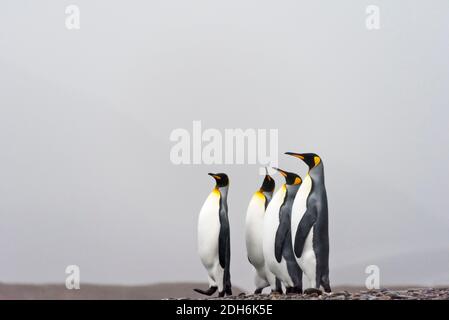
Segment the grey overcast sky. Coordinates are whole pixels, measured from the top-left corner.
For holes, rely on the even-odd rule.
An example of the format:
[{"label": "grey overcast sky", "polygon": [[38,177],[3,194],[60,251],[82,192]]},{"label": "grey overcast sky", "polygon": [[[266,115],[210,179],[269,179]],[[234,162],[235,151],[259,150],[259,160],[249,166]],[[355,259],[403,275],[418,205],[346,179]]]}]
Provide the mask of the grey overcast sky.
[{"label": "grey overcast sky", "polygon": [[[137,284],[171,281],[205,281],[207,277],[196,253],[196,228],[198,211],[214,184],[207,171],[227,171],[231,180],[229,200],[232,246],[231,272],[234,284],[252,289],[253,272],[246,258],[244,240],[244,216],[249,199],[261,182],[257,165],[173,165],[170,160],[170,133],[178,127],[191,131],[193,120],[201,120],[204,128],[279,129],[279,151],[312,151],[320,154],[324,160],[330,211],[331,283],[364,283],[366,265],[375,264],[381,268],[382,283],[449,284],[449,147],[448,121],[449,115],[449,4],[448,0],[420,1],[400,0],[390,1],[204,0],[114,1],[110,0],[34,1],[2,1],[0,13],[0,282],[65,283],[65,267],[70,264],[80,265],[82,282]],[[80,6],[80,30],[65,29],[65,7],[71,3]],[[380,7],[380,30],[366,29],[366,7],[372,4]],[[304,165],[280,154],[280,167],[304,174]]]}]

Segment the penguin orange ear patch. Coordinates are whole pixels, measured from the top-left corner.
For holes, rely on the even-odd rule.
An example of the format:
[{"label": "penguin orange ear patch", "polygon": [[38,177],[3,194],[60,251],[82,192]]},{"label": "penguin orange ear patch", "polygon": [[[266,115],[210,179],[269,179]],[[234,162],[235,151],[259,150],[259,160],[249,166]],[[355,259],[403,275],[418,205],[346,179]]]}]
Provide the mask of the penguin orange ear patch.
[{"label": "penguin orange ear patch", "polygon": [[300,184],[302,182],[301,178],[297,177],[296,176],[294,183],[296,185]]},{"label": "penguin orange ear patch", "polygon": [[314,156],[314,162],[315,166],[319,164],[321,161],[320,157],[318,156]]}]

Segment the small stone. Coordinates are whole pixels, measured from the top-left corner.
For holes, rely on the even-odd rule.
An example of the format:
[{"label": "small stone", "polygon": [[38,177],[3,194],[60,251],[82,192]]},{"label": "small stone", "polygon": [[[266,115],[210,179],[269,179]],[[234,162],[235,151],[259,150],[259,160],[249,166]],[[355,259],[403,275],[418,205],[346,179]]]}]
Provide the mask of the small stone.
[{"label": "small stone", "polygon": [[332,296],[342,296],[349,297],[351,294],[347,291],[340,291],[338,292],[332,293]]}]

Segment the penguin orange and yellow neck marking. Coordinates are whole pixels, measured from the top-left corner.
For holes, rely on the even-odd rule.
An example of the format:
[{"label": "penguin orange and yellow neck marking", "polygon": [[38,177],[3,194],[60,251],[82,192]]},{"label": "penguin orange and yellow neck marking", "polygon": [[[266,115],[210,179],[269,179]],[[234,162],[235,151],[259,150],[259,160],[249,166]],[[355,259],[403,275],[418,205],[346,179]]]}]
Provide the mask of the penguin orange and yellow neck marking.
[{"label": "penguin orange and yellow neck marking", "polygon": [[262,201],[264,203],[266,199],[265,196],[261,190],[260,190],[256,192],[255,195],[256,196],[258,200]]}]

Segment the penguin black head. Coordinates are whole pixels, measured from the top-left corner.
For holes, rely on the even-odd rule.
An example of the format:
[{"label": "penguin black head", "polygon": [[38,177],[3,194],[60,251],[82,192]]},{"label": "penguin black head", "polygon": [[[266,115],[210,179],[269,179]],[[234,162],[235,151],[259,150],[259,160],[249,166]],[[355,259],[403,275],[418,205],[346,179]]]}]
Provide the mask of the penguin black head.
[{"label": "penguin black head", "polygon": [[285,154],[293,156],[302,160],[308,165],[309,169],[311,169],[313,168],[322,162],[321,158],[316,154],[314,153],[300,153],[286,152]]},{"label": "penguin black head", "polygon": [[285,171],[278,168],[272,168],[276,170],[285,178],[287,186],[288,185],[298,185],[302,183],[302,180],[299,175],[298,175],[294,173]]},{"label": "penguin black head", "polygon": [[228,176],[224,173],[219,173],[215,174],[213,173],[209,173],[207,174],[211,176],[215,179],[217,188],[229,186],[229,181]]},{"label": "penguin black head", "polygon": [[275,188],[275,182],[273,178],[268,174],[268,170],[266,168],[266,175],[264,179],[263,183],[260,190],[263,192],[273,192]]}]

